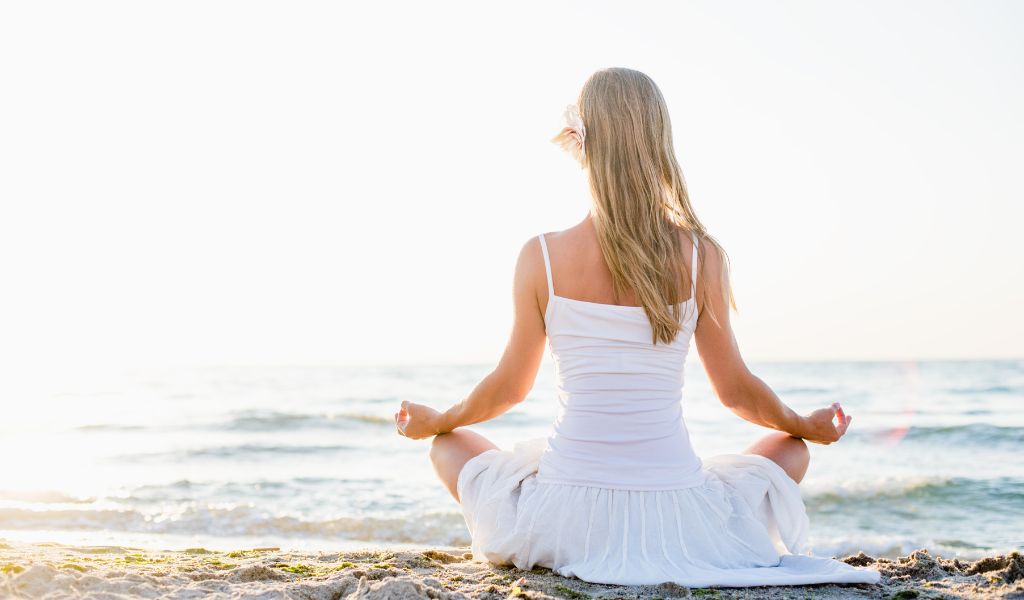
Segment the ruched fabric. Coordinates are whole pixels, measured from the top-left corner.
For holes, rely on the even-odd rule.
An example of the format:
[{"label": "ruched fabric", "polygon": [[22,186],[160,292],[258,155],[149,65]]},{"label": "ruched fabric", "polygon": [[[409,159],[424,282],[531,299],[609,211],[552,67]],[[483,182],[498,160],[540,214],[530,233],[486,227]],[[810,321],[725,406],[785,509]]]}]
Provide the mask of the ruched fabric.
[{"label": "ruched fabric", "polygon": [[[652,343],[652,330],[643,308],[586,302],[556,295],[544,235],[539,237],[545,263],[549,296],[544,318],[556,376],[559,412],[548,436],[519,442],[510,450],[490,449],[470,459],[458,475],[457,492],[471,537],[473,558],[530,569],[537,565],[590,582],[614,584],[653,584],[671,581],[689,587],[721,586],[734,587],[826,583],[875,583],[880,573],[832,559],[807,555],[808,518],[797,484],[773,460],[757,455],[729,454],[700,459],[693,450],[683,413],[684,364],[697,321],[694,283],[688,300],[678,306],[682,329],[671,343]],[[697,240],[695,236],[690,280],[696,282]]]},{"label": "ruched fabric", "polygon": [[756,455],[730,454],[705,458],[701,483],[687,488],[657,491],[617,489],[537,481],[536,472],[548,442],[544,437],[519,442],[512,450],[491,449],[469,460],[460,473],[457,485],[465,519],[471,535],[473,558],[520,568],[548,567],[558,574],[596,583],[636,585],[672,582],[689,587],[734,587],[831,583],[877,583],[880,573],[865,567],[854,567],[834,559],[804,555],[808,531],[808,520],[797,484],[772,460]]}]

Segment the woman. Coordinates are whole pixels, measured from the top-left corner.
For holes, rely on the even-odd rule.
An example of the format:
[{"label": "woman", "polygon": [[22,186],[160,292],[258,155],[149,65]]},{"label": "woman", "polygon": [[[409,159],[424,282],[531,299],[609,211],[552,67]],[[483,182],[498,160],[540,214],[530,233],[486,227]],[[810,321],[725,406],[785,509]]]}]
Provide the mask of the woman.
[{"label": "woman", "polygon": [[[460,504],[472,537],[473,557],[527,569],[539,565],[592,583],[651,584],[672,581],[689,587],[878,582],[879,573],[831,559],[803,555],[809,521],[797,486],[809,464],[806,441],[829,445],[842,437],[852,420],[837,403],[802,417],[786,406],[743,362],[731,329],[728,310],[732,303],[726,255],[694,214],[675,155],[666,103],[654,81],[640,72],[615,67],[592,74],[566,115],[567,125],[554,140],[573,154],[587,172],[593,203],[588,216],[573,228],[529,240],[521,250],[514,278],[515,318],[510,341],[498,366],[466,398],[443,413],[405,400],[395,417],[398,433],[413,439],[434,438],[430,455],[439,477]],[[741,453],[699,459],[691,446],[681,407],[684,364],[692,336],[718,399],[741,418],[775,430]],[[555,364],[561,410],[549,436],[502,450],[466,426],[498,417],[524,399],[533,386],[547,339]]]}]

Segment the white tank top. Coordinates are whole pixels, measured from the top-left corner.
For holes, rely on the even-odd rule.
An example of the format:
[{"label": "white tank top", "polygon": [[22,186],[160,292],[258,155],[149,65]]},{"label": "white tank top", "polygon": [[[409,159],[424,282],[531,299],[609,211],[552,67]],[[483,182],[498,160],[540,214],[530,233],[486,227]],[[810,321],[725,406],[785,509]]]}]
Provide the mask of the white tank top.
[{"label": "white tank top", "polygon": [[692,285],[690,298],[679,305],[683,325],[673,342],[652,344],[652,328],[643,308],[589,302],[556,296],[554,290],[548,251],[543,233],[539,238],[544,257],[549,296],[544,318],[550,351],[554,364],[560,409],[547,440],[537,475],[538,482],[637,490],[662,490],[692,487],[704,482],[702,462],[692,448],[682,409],[684,365],[697,320],[695,295],[697,240],[695,234],[691,272]]}]

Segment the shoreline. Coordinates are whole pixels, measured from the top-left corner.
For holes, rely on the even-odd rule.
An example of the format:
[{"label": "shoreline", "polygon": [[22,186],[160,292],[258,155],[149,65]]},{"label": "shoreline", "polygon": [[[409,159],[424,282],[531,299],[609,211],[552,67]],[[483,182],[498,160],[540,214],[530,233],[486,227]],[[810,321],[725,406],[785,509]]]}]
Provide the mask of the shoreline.
[{"label": "shoreline", "polygon": [[867,598],[1024,598],[1024,557],[1019,553],[990,556],[973,561],[934,557],[923,549],[895,559],[873,558],[862,553],[840,559],[848,563],[877,569],[883,574],[880,584],[787,586],[742,588],[688,588],[672,583],[642,586],[594,584],[555,575],[546,567],[529,571],[470,560],[469,548],[447,547],[314,552],[261,548],[220,551],[199,548],[171,551],[112,546],[79,546],[54,543],[31,543],[0,540],[0,598],[134,597],[189,598],[201,597],[220,598],[236,597],[332,599],[343,598],[377,598],[394,600],[482,598],[488,600],[514,598],[590,600],[618,598],[657,599],[701,597],[748,599]]}]

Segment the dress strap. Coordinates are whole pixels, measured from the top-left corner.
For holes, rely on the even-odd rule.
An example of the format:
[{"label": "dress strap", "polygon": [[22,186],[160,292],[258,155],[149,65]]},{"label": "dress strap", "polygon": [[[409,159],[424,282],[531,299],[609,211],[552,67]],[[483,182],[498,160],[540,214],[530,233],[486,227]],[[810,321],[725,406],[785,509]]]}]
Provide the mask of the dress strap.
[{"label": "dress strap", "polygon": [[693,239],[693,244],[692,263],[690,272],[691,280],[691,298],[695,298],[696,294],[696,276],[698,248],[698,239],[695,232],[691,231],[691,235]]},{"label": "dress strap", "polygon": [[548,251],[545,239],[544,234],[541,234],[537,237],[539,238],[544,260],[547,282],[549,299],[554,296],[552,275]]}]

